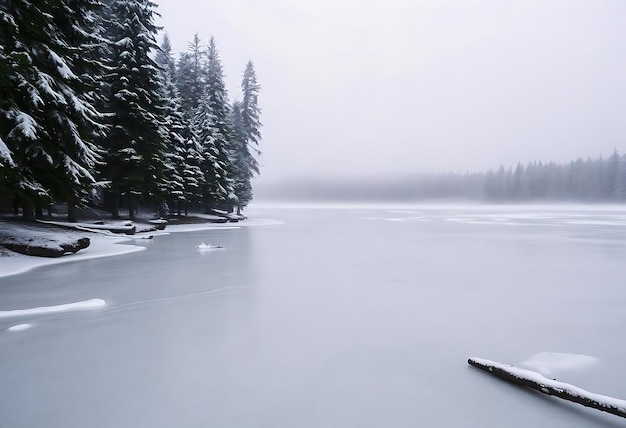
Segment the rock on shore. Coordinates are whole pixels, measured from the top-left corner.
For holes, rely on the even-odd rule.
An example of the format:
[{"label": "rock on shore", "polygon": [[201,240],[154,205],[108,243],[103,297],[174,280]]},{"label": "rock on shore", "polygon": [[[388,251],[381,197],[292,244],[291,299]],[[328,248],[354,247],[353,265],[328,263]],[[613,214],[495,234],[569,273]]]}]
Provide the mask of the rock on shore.
[{"label": "rock on shore", "polygon": [[80,250],[89,247],[90,243],[90,238],[73,234],[62,233],[46,230],[45,228],[27,227],[17,227],[13,224],[2,222],[0,224],[0,244],[9,250],[25,255],[45,257],[60,257],[69,253],[75,253]]}]

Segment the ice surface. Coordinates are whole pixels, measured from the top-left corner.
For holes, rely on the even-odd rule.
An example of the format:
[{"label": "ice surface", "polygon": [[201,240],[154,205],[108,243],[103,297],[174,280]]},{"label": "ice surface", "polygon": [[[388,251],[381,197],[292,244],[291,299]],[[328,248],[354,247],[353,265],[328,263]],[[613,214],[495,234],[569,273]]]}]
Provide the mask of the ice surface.
[{"label": "ice surface", "polygon": [[559,371],[570,370],[577,370],[586,368],[597,363],[598,359],[592,356],[578,354],[562,353],[541,352],[533,355],[521,363],[521,365],[544,375],[552,375]]},{"label": "ice surface", "polygon": [[0,319],[48,314],[66,312],[72,311],[91,310],[99,309],[105,307],[106,305],[105,301],[101,299],[91,299],[85,301],[59,305],[33,308],[27,309],[21,309],[4,311],[0,311]]},{"label": "ice surface", "polygon": [[[236,230],[219,225],[168,226],[169,233],[192,226],[196,232],[164,236],[152,241],[144,254],[37,271],[0,280],[0,309],[29,308],[101,297],[111,306],[94,317],[60,316],[43,329],[0,335],[2,354],[0,404],[2,424],[26,428],[55,427],[74,428],[89,419],[91,428],[181,426],[312,428],[331,426],[372,428],[422,426],[436,427],[579,428],[621,426],[617,417],[517,388],[469,368],[464,362],[469,354],[487,355],[499,360],[520,363],[539,351],[562,351],[600,357],[600,364],[551,376],[609,396],[626,398],[623,364],[626,359],[623,328],[626,323],[624,273],[626,230],[619,226],[563,225],[566,219],[625,217],[626,207],[419,207],[391,215],[377,207],[357,214],[345,209],[246,209],[250,220],[238,223]],[[479,225],[440,221],[444,218],[470,217],[531,223],[508,227],[492,222]],[[280,218],[287,227],[246,228],[257,218]],[[223,244],[229,251],[204,253],[194,247],[201,242]],[[1,330],[19,322],[33,322],[28,318],[4,319]],[[424,218],[424,221],[387,222],[386,217]],[[85,389],[85,379],[98,387]],[[34,413],[32,404],[46,406]],[[553,226],[534,225],[549,220]]]}]

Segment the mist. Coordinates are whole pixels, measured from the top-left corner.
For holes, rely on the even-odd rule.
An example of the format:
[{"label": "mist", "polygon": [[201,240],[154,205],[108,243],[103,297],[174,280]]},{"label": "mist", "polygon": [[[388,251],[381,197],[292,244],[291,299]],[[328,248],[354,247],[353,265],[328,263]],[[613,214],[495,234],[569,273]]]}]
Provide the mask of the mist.
[{"label": "mist", "polygon": [[232,94],[239,88],[240,72],[247,59],[254,59],[262,86],[260,102],[263,112],[262,174],[256,184],[315,178],[345,178],[450,172],[465,173],[537,161],[562,163],[580,158],[603,156],[623,147],[626,130],[626,60],[622,52],[626,39],[626,4],[619,1],[413,1],[397,0],[362,3],[354,0],[306,2],[236,0],[203,6],[189,0],[160,0],[159,5],[163,25],[177,50],[184,50],[195,31],[206,40],[214,34],[220,46]]}]

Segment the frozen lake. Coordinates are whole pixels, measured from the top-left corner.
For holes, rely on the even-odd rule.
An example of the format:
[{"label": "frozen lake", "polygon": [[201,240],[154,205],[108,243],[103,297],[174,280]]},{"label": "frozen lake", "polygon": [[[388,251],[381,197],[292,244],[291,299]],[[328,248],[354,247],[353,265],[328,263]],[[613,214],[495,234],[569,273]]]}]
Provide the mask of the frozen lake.
[{"label": "frozen lake", "polygon": [[[622,419],[507,384],[467,365],[467,357],[481,357],[543,371],[547,376],[604,394],[626,399],[626,208],[606,206],[490,207],[444,206],[323,208],[251,208],[250,218],[282,220],[283,224],[173,234],[135,242],[149,248],[129,255],[49,266],[0,280],[0,311],[10,311],[86,302],[72,311],[0,312],[0,421],[0,427],[17,428],[376,427],[624,427]],[[226,248],[203,250],[195,247],[202,242]]]}]

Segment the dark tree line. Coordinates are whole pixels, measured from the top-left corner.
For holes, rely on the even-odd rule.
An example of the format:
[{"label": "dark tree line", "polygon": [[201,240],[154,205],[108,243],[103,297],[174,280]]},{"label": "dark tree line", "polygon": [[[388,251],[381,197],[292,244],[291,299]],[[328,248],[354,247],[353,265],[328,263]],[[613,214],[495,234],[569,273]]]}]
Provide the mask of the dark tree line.
[{"label": "dark tree line", "polygon": [[255,155],[259,154],[260,126],[258,100],[259,86],[252,61],[247,64],[243,74],[240,100],[230,101],[225,87],[223,69],[214,38],[205,45],[196,34],[187,50],[175,60],[167,35],[159,47],[155,39],[160,29],[155,23],[156,4],[148,0],[3,0],[0,4],[0,199],[3,204],[21,207],[25,219],[41,215],[42,208],[56,202],[67,203],[70,220],[75,218],[75,208],[102,200],[115,219],[120,216],[120,207],[126,208],[133,219],[138,202],[173,207],[180,214],[192,207],[201,209],[245,207],[253,197],[250,181],[259,171]]}]

